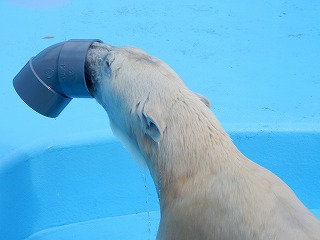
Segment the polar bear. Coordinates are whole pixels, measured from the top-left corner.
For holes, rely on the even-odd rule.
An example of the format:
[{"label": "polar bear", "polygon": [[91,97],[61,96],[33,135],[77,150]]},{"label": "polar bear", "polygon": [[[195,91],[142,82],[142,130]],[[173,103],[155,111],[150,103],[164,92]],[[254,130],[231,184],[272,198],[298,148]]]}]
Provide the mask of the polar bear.
[{"label": "polar bear", "polygon": [[209,102],[206,98],[191,91],[171,68],[160,60],[139,49],[131,47],[117,47],[95,42],[88,51],[85,67],[87,80],[92,94],[107,112],[112,129],[134,155],[146,163],[153,179],[159,198],[161,217],[157,236],[157,240],[174,240],[251,239],[282,239],[287,240],[320,239],[320,222],[298,199],[290,188],[281,180],[269,171],[251,161],[241,154],[209,108]]}]

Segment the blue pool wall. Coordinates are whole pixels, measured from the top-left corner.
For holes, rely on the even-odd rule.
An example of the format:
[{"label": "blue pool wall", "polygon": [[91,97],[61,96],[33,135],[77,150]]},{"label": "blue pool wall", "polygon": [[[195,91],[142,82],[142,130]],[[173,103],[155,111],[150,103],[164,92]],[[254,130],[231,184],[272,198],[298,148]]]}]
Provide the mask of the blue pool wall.
[{"label": "blue pool wall", "polygon": [[[106,113],[93,99],[74,99],[57,119],[48,119],[31,110],[16,94],[12,85],[12,79],[30,58],[48,46],[68,39],[85,38],[97,38],[113,45],[130,45],[139,47],[168,63],[182,78],[191,89],[206,96],[212,103],[212,109],[239,148],[253,160],[273,171],[291,186],[304,203],[311,209],[320,209],[319,165],[320,133],[320,73],[319,66],[320,46],[320,2],[316,0],[283,2],[219,1],[133,1],[110,2],[101,0],[93,1],[60,1],[60,6],[21,5],[22,1],[2,0],[0,4],[1,54],[0,108],[1,112],[0,129],[0,226],[3,239],[19,239],[37,231],[58,225],[119,214],[124,214],[159,209],[150,176],[139,168],[119,142],[115,141],[110,130]],[[110,191],[96,191],[103,185]],[[84,193],[79,199],[75,189]],[[146,191],[145,180],[148,186]]]},{"label": "blue pool wall", "polygon": [[[100,138],[84,139],[81,143],[78,138],[76,144],[60,142],[59,146],[42,147],[34,150],[17,154],[9,159],[6,165],[2,165],[0,169],[0,213],[0,224],[1,228],[0,237],[4,239],[21,239],[37,232],[59,226],[67,225],[99,219],[155,211],[159,210],[157,195],[150,174],[135,162],[119,141],[110,136],[110,138]],[[272,133],[260,132],[248,132],[244,133],[230,133],[235,143],[244,154],[281,177],[295,192],[301,200],[307,207],[320,213],[320,194],[319,175],[320,163],[318,159],[320,149],[316,146],[320,139],[320,134],[277,132]]]}]

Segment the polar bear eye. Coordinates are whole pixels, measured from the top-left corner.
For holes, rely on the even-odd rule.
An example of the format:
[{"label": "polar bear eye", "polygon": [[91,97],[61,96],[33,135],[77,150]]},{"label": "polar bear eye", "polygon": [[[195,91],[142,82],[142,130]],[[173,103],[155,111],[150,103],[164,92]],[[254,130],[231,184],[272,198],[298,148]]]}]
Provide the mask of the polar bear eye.
[{"label": "polar bear eye", "polygon": [[108,68],[110,68],[110,65],[109,61],[107,61],[105,62]]}]

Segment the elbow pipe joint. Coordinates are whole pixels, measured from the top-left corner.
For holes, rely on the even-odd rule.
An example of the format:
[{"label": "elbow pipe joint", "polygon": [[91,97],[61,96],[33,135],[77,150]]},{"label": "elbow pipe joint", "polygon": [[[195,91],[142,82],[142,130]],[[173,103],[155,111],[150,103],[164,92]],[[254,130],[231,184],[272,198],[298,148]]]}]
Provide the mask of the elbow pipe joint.
[{"label": "elbow pipe joint", "polygon": [[92,98],[89,87],[91,85],[85,77],[85,63],[87,52],[93,42],[103,42],[97,39],[85,40],[76,39],[58,43],[47,48],[34,57],[32,57],[16,76],[13,81],[14,88],[23,101],[34,110],[45,116],[54,118],[57,117],[73,98]]}]

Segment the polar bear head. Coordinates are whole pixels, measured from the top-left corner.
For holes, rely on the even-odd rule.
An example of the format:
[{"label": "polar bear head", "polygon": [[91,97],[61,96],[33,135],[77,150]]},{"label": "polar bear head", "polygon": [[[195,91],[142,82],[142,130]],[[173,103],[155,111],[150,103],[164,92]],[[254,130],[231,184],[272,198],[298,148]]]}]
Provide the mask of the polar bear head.
[{"label": "polar bear head", "polygon": [[86,78],[88,82],[91,93],[104,108],[108,114],[111,126],[116,135],[134,152],[141,152],[141,144],[145,149],[149,142],[160,143],[165,135],[169,117],[172,113],[173,106],[179,101],[189,98],[199,102],[207,107],[210,105],[209,101],[201,95],[191,92],[179,77],[167,64],[156,58],[137,48],[129,47],[115,47],[101,43],[94,43],[88,51],[86,62]]}]

